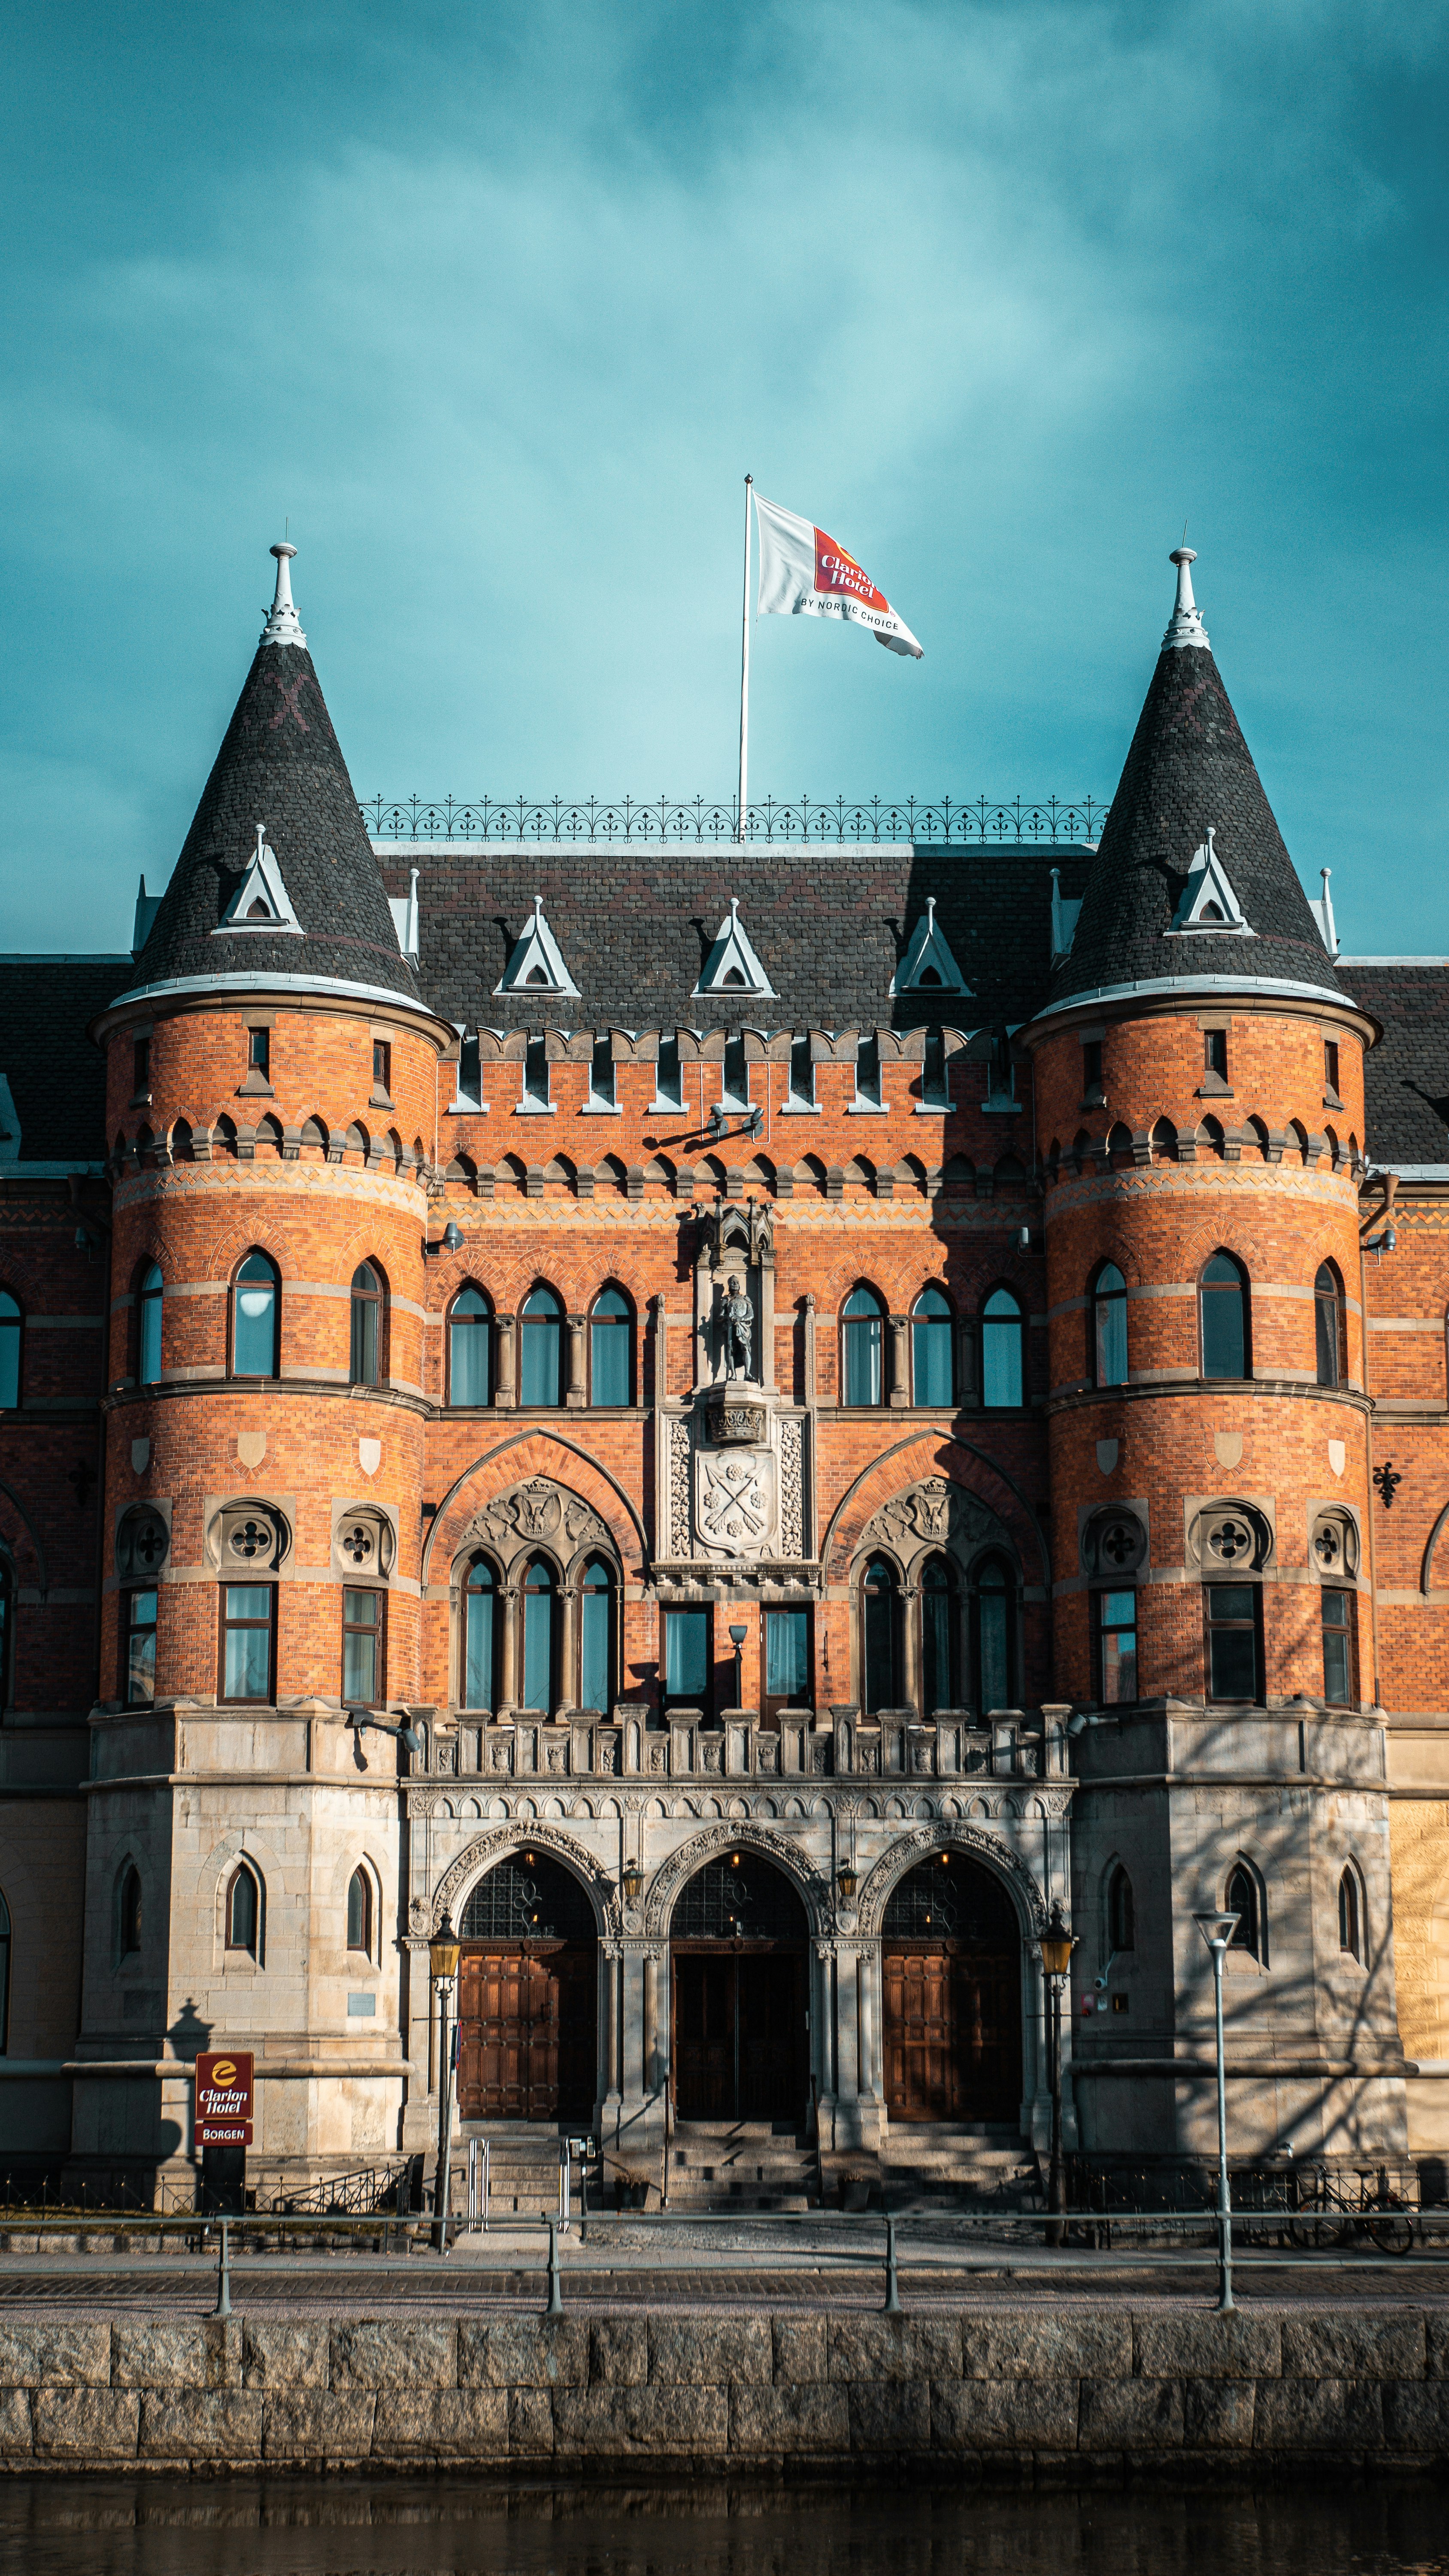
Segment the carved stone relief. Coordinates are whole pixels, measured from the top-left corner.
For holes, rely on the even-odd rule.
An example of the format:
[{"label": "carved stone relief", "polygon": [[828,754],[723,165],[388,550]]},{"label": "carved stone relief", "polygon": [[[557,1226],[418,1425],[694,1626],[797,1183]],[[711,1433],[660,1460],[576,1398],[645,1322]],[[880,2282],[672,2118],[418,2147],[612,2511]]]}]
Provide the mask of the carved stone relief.
[{"label": "carved stone relief", "polygon": [[1014,1557],[1015,1552],[1007,1532],[997,1515],[974,1496],[944,1477],[925,1480],[894,1496],[875,1513],[862,1534],[861,1548],[883,1543],[905,1557],[928,1547],[948,1546],[965,1555],[995,1544]]},{"label": "carved stone relief", "polygon": [[470,1535],[490,1540],[507,1555],[534,1544],[545,1544],[564,1557],[583,1546],[600,1545],[613,1550],[612,1538],[602,1518],[589,1504],[548,1478],[529,1480],[494,1498],[476,1514],[470,1526]]}]

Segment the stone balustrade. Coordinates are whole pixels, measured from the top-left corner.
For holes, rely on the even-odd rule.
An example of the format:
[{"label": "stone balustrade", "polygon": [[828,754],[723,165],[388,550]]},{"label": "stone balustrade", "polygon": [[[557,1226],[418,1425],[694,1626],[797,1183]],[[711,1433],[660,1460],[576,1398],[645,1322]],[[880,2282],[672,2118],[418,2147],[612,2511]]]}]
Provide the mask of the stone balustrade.
[{"label": "stone balustrade", "polygon": [[765,1727],[754,1709],[728,1710],[714,1723],[697,1710],[676,1708],[665,1725],[651,1725],[643,1704],[621,1704],[608,1718],[583,1711],[549,1718],[543,1711],[515,1710],[495,1719],[470,1716],[434,1723],[414,1770],[447,1776],[478,1774],[517,1778],[655,1776],[675,1779],[911,1776],[955,1779],[1065,1777],[1067,1743],[1054,1711],[1035,1723],[1020,1711],[993,1712],[984,1723],[971,1711],[943,1711],[924,1721],[909,1709],[864,1716],[856,1705],[835,1706],[821,1716],[807,1709],[781,1711],[774,1724]]}]

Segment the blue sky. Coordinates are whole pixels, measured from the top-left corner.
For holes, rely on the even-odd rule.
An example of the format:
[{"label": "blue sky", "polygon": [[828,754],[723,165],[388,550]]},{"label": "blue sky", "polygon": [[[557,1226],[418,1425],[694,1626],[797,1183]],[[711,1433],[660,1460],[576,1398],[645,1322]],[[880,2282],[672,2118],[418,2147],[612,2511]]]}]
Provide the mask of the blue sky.
[{"label": "blue sky", "polygon": [[752,793],[1110,796],[1172,600],[1167,552],[1187,516],[1207,629],[1301,874],[1329,865],[1346,947],[1446,951],[1445,233],[1449,7],[1248,0],[853,0],[783,5],[309,0],[21,0],[7,15],[1,548],[12,638],[0,733],[9,835],[0,941],[8,949],[126,945],[137,874],[165,882],[252,651],[271,583],[266,548],[290,517],[297,599],[359,794],[729,794],[735,764],[742,477],[823,525],[865,563],[927,648],[916,665],[834,626],[773,618],[755,628]]}]

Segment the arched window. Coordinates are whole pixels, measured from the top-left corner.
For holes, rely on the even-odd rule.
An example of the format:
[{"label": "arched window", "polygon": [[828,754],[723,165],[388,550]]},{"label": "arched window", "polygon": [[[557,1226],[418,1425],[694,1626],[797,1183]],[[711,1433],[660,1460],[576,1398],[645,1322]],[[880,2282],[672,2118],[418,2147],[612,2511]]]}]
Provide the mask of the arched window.
[{"label": "arched window", "polygon": [[590,1354],[591,1400],[594,1406],[629,1406],[634,1402],[633,1319],[629,1303],[620,1290],[613,1286],[605,1288],[596,1299],[590,1316]]},{"label": "arched window", "polygon": [[1256,1959],[1262,1956],[1262,1925],[1258,1885],[1255,1876],[1245,1863],[1240,1862],[1233,1868],[1227,1887],[1226,1910],[1237,1915],[1238,1920],[1231,1937],[1230,1948],[1244,1952]]},{"label": "arched window", "polygon": [[878,1296],[867,1287],[857,1287],[843,1303],[841,1327],[841,1397],[845,1406],[878,1407],[882,1400],[883,1308]]},{"label": "arched window", "polygon": [[555,1676],[557,1630],[555,1577],[547,1561],[536,1559],[528,1568],[523,1589],[523,1706],[551,1714],[557,1699]]},{"label": "arched window", "polygon": [[1107,1901],[1107,1929],[1109,1950],[1114,1954],[1130,1952],[1135,1949],[1135,1904],[1132,1883],[1125,1867],[1119,1864],[1114,1869],[1109,1883]]},{"label": "arched window", "polygon": [[12,1938],[10,1912],[4,1896],[0,1893],[0,2055],[8,2052],[8,2012],[10,1992],[10,1971]]},{"label": "arched window", "polygon": [[232,1373],[236,1376],[274,1377],[278,1374],[279,1274],[275,1263],[264,1253],[255,1249],[244,1259],[235,1277],[233,1324]]},{"label": "arched window", "polygon": [[462,1701],[467,1708],[494,1711],[498,1704],[497,1690],[500,1638],[498,1582],[492,1565],[480,1557],[469,1565],[464,1588],[464,1623]]},{"label": "arched window", "polygon": [[606,1715],[611,1704],[614,1665],[613,1630],[614,1589],[608,1564],[600,1558],[593,1558],[584,1567],[580,1597],[580,1674],[579,1703],[582,1708]]},{"label": "arched window", "polygon": [[378,1383],[382,1337],[383,1290],[380,1275],[371,1263],[364,1261],[355,1268],[351,1283],[350,1382],[355,1385],[374,1385]]},{"label": "arched window", "polygon": [[246,1954],[255,1959],[259,1956],[261,1916],[261,1893],[259,1880],[249,1864],[242,1860],[234,1871],[227,1889],[225,1913],[225,1946],[228,1951]]},{"label": "arched window", "polygon": [[22,1324],[20,1308],[12,1294],[0,1287],[0,1410],[18,1408],[19,1398]]},{"label": "arched window", "polygon": [[519,1385],[519,1405],[524,1408],[557,1409],[561,1401],[561,1308],[558,1298],[548,1289],[540,1286],[532,1291],[521,1309],[521,1343]]},{"label": "arched window", "polygon": [[1125,1280],[1118,1266],[1104,1261],[1095,1275],[1091,1292],[1092,1341],[1091,1364],[1094,1382],[1099,1389],[1124,1385],[1127,1380],[1127,1301]]},{"label": "arched window", "polygon": [[1362,1965],[1364,1958],[1364,1934],[1362,1897],[1357,1873],[1351,1864],[1345,1867],[1340,1877],[1338,1895],[1339,1939],[1340,1951]]},{"label": "arched window", "polygon": [[978,1711],[982,1714],[1014,1706],[1013,1687],[1014,1672],[1015,1586],[1010,1571],[997,1559],[989,1558],[977,1573],[975,1591],[975,1633]]},{"label": "arched window", "polygon": [[1202,1376],[1210,1379],[1244,1379],[1249,1367],[1248,1293],[1245,1273],[1236,1258],[1220,1250],[1211,1257],[1201,1273],[1200,1296]]},{"label": "arched window", "polygon": [[922,1714],[929,1717],[939,1709],[958,1707],[956,1663],[957,1626],[955,1589],[950,1569],[944,1558],[935,1555],[927,1560],[920,1577]]},{"label": "arched window", "polygon": [[1341,1308],[1338,1277],[1332,1265],[1325,1262],[1318,1270],[1315,1281],[1316,1377],[1319,1386],[1332,1388],[1340,1384]]},{"label": "arched window", "polygon": [[924,1288],[915,1305],[912,1324],[913,1394],[916,1407],[949,1407],[955,1402],[954,1329],[951,1303],[937,1286]]},{"label": "arched window", "polygon": [[162,1370],[163,1277],[159,1265],[153,1262],[146,1269],[139,1283],[137,1308],[136,1379],[139,1386],[153,1385],[160,1381]]},{"label": "arched window", "polygon": [[460,1290],[449,1309],[448,1360],[449,1376],[448,1403],[455,1407],[487,1406],[492,1400],[493,1319],[491,1306],[482,1292],[470,1283]]},{"label": "arched window", "polygon": [[982,1330],[982,1399],[984,1407],[1002,1409],[1019,1408],[1023,1402],[1023,1331],[1020,1305],[1012,1291],[999,1287],[988,1296],[983,1309]]},{"label": "arched window", "polygon": [[898,1585],[894,1569],[886,1558],[875,1558],[867,1565],[861,1587],[862,1609],[862,1704],[866,1713],[900,1705],[898,1672],[899,1656]]},{"label": "arched window", "polygon": [[119,1892],[119,1947],[122,1956],[138,1955],[142,1947],[143,1904],[142,1883],[136,1866],[132,1862],[125,1870]]},{"label": "arched window", "polygon": [[372,1951],[372,1887],[367,1872],[359,1866],[350,1877],[347,1894],[347,1947],[350,1952],[362,1952],[370,1958]]}]

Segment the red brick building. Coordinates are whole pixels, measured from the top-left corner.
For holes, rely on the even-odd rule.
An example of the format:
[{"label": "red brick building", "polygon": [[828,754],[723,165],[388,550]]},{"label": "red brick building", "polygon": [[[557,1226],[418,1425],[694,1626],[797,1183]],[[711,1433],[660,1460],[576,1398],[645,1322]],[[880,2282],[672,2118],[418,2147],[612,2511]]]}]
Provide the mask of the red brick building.
[{"label": "red brick building", "polygon": [[1211,2146],[1210,1971],[1191,1914],[1225,1906],[1235,2151],[1393,2158],[1437,2147],[1449,1876],[1445,1714],[1446,961],[1337,957],[1329,894],[1305,898],[1216,669],[1179,549],[1179,596],[1108,819],[842,808],[750,821],[697,808],[360,812],[276,550],[278,597],[165,895],[138,902],[135,954],[0,960],[0,1883],[8,1964],[0,2116],[9,2160],[146,2184],[190,2159],[190,2060],[213,2042],[258,2053],[257,2173],[291,2180],[428,2149],[440,2082],[426,1945],[446,1911],[460,1931],[458,2122],[518,2142],[586,2124],[624,2170],[689,2195],[724,2130],[771,2139],[766,2189],[815,2163],[961,2175],[1012,2168],[1051,2128],[1038,1939],[1056,1900],[1078,1935],[1063,2103],[1068,2141],[1097,2159],[1192,2158]]}]

